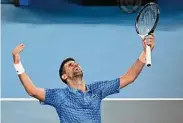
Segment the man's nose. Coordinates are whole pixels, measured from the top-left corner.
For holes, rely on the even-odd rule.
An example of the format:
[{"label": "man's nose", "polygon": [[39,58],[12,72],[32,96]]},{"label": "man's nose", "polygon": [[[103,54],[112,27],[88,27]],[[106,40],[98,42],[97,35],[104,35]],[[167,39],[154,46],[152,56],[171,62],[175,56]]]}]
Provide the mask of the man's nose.
[{"label": "man's nose", "polygon": [[73,63],[73,64],[71,65],[75,67],[79,65],[77,63]]},{"label": "man's nose", "polygon": [[75,65],[77,68],[78,64],[79,63],[74,63],[74,67]]}]

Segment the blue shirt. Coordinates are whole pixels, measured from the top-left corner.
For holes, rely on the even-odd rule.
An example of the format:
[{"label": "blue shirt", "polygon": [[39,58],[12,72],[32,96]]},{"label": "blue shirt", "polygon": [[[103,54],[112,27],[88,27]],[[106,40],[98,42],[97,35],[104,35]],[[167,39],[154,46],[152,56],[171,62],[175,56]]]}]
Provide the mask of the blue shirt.
[{"label": "blue shirt", "polygon": [[118,77],[117,79],[105,81],[99,81],[92,84],[85,85],[87,90],[88,91],[84,92],[70,87],[63,88],[49,89],[45,89],[45,101],[40,103],[43,104],[50,105],[54,107],[56,110],[60,120],[60,123],[101,123],[101,106],[100,106],[102,99],[103,99],[107,96],[112,94],[119,93],[120,89],[120,80]]}]

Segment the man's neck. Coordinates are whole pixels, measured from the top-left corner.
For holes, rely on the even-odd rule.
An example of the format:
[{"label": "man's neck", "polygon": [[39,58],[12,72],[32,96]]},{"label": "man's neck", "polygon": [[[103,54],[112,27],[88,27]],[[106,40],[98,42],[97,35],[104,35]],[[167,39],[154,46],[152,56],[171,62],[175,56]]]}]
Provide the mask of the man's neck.
[{"label": "man's neck", "polygon": [[80,90],[84,92],[86,91],[86,88],[84,80],[80,78],[75,78],[71,80],[68,82],[68,84],[69,86],[76,89]]}]

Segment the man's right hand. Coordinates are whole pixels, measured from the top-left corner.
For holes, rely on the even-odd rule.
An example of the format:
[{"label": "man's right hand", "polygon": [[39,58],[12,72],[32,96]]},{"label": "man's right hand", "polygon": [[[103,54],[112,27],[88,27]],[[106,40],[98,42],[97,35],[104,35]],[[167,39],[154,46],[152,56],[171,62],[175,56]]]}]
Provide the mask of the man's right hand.
[{"label": "man's right hand", "polygon": [[20,61],[20,57],[19,53],[22,51],[24,51],[22,50],[26,47],[25,46],[24,44],[19,44],[12,52],[14,63],[14,64],[18,64]]}]

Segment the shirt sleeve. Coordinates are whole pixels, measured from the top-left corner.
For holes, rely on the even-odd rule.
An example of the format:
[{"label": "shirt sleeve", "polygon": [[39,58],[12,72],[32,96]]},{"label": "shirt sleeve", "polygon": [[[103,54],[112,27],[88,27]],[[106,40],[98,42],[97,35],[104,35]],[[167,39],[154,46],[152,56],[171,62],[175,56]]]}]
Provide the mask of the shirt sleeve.
[{"label": "shirt sleeve", "polygon": [[59,100],[59,96],[61,96],[62,92],[61,94],[61,89],[49,89],[45,88],[45,100],[44,101],[40,101],[40,104],[44,105],[48,105],[55,106],[57,102],[58,98]]},{"label": "shirt sleeve", "polygon": [[97,88],[97,90],[101,92],[102,96],[102,100],[103,99],[108,96],[114,94],[121,92],[120,91],[120,78],[115,78],[117,79],[102,81],[97,82],[93,85],[95,85],[95,88]]}]

